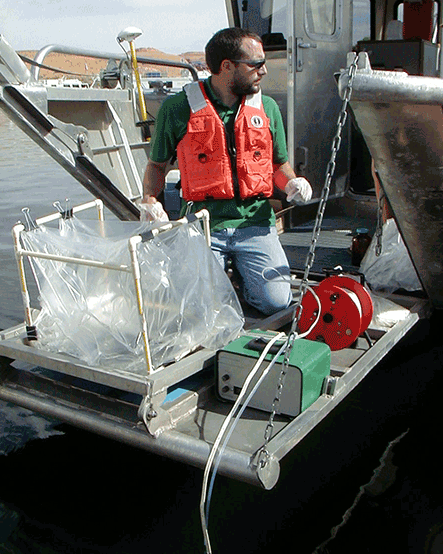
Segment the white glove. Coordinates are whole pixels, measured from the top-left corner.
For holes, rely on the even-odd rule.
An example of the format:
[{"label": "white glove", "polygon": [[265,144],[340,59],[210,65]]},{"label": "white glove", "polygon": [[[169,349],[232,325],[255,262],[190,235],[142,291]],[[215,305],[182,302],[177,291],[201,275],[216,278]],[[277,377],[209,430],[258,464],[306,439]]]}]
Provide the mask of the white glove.
[{"label": "white glove", "polygon": [[164,210],[162,204],[153,198],[152,197],[152,202],[146,203],[142,203],[139,205],[140,211],[140,222],[165,222],[169,221],[168,216]]},{"label": "white glove", "polygon": [[288,181],[284,189],[287,195],[287,201],[291,203],[301,204],[306,202],[310,200],[312,196],[312,189],[310,183],[303,177],[298,177],[292,179]]}]

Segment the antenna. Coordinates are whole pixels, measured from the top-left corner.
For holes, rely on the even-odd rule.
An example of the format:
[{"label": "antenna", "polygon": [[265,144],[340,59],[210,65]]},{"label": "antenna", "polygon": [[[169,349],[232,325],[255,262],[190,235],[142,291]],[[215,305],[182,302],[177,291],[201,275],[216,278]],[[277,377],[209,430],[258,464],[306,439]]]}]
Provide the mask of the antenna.
[{"label": "antenna", "polygon": [[118,34],[117,41],[120,44],[125,41],[129,43],[131,54],[132,66],[136,80],[140,106],[141,118],[140,126],[144,126],[147,121],[147,114],[144,96],[139,73],[136,54],[134,44],[135,39],[142,35],[142,31],[135,27],[127,27]]},{"label": "antenna", "polygon": [[119,33],[117,37],[117,41],[120,43],[124,41],[131,42],[143,34],[141,30],[135,27],[127,27]]}]

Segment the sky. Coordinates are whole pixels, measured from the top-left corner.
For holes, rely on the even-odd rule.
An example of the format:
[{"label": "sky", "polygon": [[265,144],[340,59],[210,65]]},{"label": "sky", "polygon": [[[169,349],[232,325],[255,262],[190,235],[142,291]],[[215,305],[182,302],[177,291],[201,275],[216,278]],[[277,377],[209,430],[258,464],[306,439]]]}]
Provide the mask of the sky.
[{"label": "sky", "polygon": [[224,0],[0,0],[0,33],[15,50],[37,50],[49,44],[59,44],[109,52],[122,52],[115,39],[120,31],[129,26],[139,28],[144,34],[135,41],[135,48],[153,47],[165,52],[176,54],[192,51],[203,51],[206,43],[217,30],[228,26]]}]

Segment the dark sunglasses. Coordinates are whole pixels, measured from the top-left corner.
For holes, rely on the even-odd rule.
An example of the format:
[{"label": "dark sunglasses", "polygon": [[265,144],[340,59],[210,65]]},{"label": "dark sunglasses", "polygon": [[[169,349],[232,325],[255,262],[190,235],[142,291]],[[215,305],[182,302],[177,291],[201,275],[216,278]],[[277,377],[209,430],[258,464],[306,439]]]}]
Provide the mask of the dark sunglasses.
[{"label": "dark sunglasses", "polygon": [[242,59],[240,60],[230,60],[234,63],[241,63],[245,64],[254,69],[257,70],[261,68],[266,64],[266,60],[265,59],[253,60],[248,60]]}]

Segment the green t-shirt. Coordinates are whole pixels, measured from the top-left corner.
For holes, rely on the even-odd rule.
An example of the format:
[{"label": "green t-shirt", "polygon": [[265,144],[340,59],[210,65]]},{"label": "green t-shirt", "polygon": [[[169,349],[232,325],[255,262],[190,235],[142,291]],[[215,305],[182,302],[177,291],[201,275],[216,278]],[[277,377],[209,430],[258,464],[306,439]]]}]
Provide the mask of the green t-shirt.
[{"label": "green t-shirt", "polygon": [[[211,231],[220,230],[224,228],[236,228],[250,226],[269,226],[275,224],[275,216],[269,201],[265,199],[252,198],[243,200],[235,198],[231,200],[211,200],[193,203],[193,212],[204,208],[208,209],[211,217]],[[176,152],[177,145],[186,133],[188,121],[190,117],[190,108],[185,92],[183,91],[164,101],[158,112],[154,134],[151,142],[150,157],[154,162],[162,163],[170,159]],[[270,128],[273,139],[273,164],[278,165],[285,163],[288,159],[285,133],[281,114],[277,104],[271,97],[263,95],[262,99],[264,110],[270,121]],[[227,129],[232,129],[241,101],[230,107],[224,105],[215,94],[211,86],[209,79],[203,82],[208,96]]]}]

